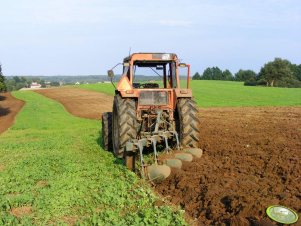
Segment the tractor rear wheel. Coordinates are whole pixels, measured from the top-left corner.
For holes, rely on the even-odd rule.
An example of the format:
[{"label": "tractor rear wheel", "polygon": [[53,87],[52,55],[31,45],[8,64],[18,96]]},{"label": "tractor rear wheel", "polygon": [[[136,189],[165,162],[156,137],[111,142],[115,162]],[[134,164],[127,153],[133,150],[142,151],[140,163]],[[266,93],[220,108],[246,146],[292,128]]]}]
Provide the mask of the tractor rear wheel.
[{"label": "tractor rear wheel", "polygon": [[177,101],[176,120],[176,124],[177,130],[179,137],[180,142],[183,147],[189,147],[198,148],[200,130],[199,132],[199,125],[200,123],[197,114],[198,114],[198,110],[197,110],[195,101],[189,98],[179,98]]},{"label": "tractor rear wheel", "polygon": [[104,149],[108,151],[111,151],[112,149],[112,112],[104,112],[102,115],[102,144]]},{"label": "tractor rear wheel", "polygon": [[136,106],[135,100],[130,98],[123,98],[118,94],[114,96],[113,111],[113,128],[112,132],[113,150],[115,156],[119,158],[123,157],[124,148],[127,142],[132,139],[136,139],[137,135],[137,131]]}]

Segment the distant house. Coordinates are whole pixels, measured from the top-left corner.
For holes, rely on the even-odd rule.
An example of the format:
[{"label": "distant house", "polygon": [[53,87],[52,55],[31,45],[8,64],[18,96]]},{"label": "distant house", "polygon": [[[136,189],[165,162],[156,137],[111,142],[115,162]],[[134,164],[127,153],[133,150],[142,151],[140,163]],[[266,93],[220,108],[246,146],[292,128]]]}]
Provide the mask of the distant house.
[{"label": "distant house", "polygon": [[41,88],[41,84],[40,84],[36,82],[32,82],[30,86],[31,89],[36,89]]},{"label": "distant house", "polygon": [[79,85],[81,83],[77,82],[76,81],[75,85]]}]

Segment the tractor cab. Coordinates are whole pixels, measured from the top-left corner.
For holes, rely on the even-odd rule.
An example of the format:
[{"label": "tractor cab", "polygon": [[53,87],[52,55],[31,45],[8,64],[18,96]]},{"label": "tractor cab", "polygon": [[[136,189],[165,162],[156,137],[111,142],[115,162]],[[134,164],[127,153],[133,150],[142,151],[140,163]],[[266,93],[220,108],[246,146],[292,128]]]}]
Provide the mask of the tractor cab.
[{"label": "tractor cab", "polygon": [[[134,89],[158,89],[156,88],[165,89],[189,89],[190,71],[190,65],[179,62],[176,54],[170,53],[134,53],[128,57],[124,58],[123,65],[123,69],[121,78],[116,88],[123,96],[128,97],[138,97]],[[108,70],[108,74],[112,76],[114,75],[112,70]],[[185,80],[180,82],[180,74],[183,78],[187,77]],[[186,93],[183,90],[182,93]]]},{"label": "tractor cab", "polygon": [[[166,53],[138,53],[124,59],[124,64],[123,71],[124,73],[135,88],[179,88],[180,86],[179,72],[178,67],[189,67],[189,65],[184,64],[180,64],[176,54]],[[147,82],[141,82],[142,78],[145,80],[151,80]]]},{"label": "tractor cab", "polygon": [[137,60],[133,62],[132,67],[126,67],[125,70],[129,81],[131,81],[134,88],[176,88],[180,85],[178,85],[176,66],[177,61],[167,60],[162,61],[152,60],[147,61],[143,60]]}]

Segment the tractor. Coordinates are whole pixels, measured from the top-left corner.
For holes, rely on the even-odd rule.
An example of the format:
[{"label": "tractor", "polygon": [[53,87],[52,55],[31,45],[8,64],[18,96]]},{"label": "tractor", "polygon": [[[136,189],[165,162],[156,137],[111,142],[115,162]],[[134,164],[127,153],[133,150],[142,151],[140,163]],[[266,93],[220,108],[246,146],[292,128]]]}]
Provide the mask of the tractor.
[{"label": "tractor", "polygon": [[[198,149],[199,135],[199,126],[198,111],[195,102],[192,97],[192,91],[190,88],[190,64],[181,63],[176,54],[170,53],[134,53],[125,58],[122,63],[118,64],[108,71],[108,75],[112,80],[114,76],[113,69],[121,64],[123,66],[123,70],[117,86],[112,82],[115,88],[115,93],[112,112],[105,112],[102,116],[102,141],[104,149],[112,151],[117,158],[123,158],[126,167],[134,172],[138,163],[140,171],[142,177],[146,177],[153,181],[164,179],[169,176],[172,168],[181,168],[181,161],[190,161],[193,156],[200,156],[202,150]],[[180,80],[180,71],[186,73],[185,80]],[[149,153],[147,158],[143,158],[145,153]],[[162,152],[162,157],[158,156]],[[151,72],[156,78],[150,74]]]}]

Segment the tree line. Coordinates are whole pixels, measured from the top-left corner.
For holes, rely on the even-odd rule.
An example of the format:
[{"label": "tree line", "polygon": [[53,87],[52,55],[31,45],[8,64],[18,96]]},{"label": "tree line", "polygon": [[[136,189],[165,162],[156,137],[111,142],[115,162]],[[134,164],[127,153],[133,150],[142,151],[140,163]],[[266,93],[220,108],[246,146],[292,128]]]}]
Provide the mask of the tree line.
[{"label": "tree line", "polygon": [[[227,69],[223,71],[217,67],[209,67],[205,69],[202,75],[197,72],[193,75],[192,80],[214,80],[237,81],[243,81],[244,85],[251,86],[261,85],[268,86],[285,87],[294,88],[301,87],[301,64],[293,64],[288,60],[279,58],[275,58],[273,61],[266,63],[260,70],[258,74],[252,70],[245,70],[241,69],[236,73],[234,75]],[[34,77],[30,78],[15,76],[10,79],[6,79],[2,73],[2,67],[0,63],[0,92],[11,91],[18,90],[24,87],[30,87],[31,82],[36,82],[40,83],[42,87],[46,87],[45,80],[38,78]],[[59,82],[55,81],[51,81],[49,85],[52,86],[59,86]],[[93,79],[99,79],[98,76],[92,76]],[[78,80],[78,77],[75,78]]]},{"label": "tree line", "polygon": [[275,58],[273,61],[266,63],[260,70],[258,74],[252,70],[245,70],[241,69],[236,73],[234,75],[227,69],[223,71],[217,67],[209,67],[205,69],[202,75],[197,72],[193,75],[192,80],[214,80],[237,81],[243,81],[244,85],[251,86],[261,85],[273,87],[282,87],[297,88],[301,87],[301,65],[292,64],[289,60],[279,58]]},{"label": "tree line", "polygon": [[0,92],[5,92],[7,90],[5,82],[5,78],[2,73],[2,66],[0,63]]},{"label": "tree line", "polygon": [[41,88],[46,88],[47,85],[52,86],[60,86],[60,83],[56,81],[49,82],[46,84],[45,80],[38,78],[28,78],[21,76],[13,76],[12,78],[5,81],[6,85],[7,91],[13,91],[18,90],[22,88],[30,88],[31,84],[34,82],[35,82],[41,85]]}]

